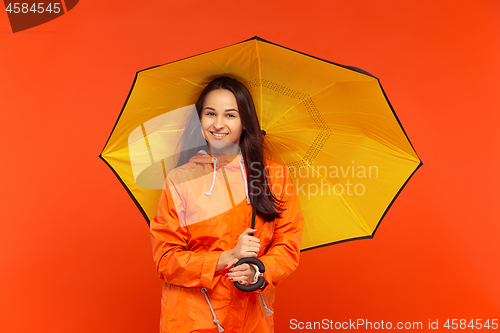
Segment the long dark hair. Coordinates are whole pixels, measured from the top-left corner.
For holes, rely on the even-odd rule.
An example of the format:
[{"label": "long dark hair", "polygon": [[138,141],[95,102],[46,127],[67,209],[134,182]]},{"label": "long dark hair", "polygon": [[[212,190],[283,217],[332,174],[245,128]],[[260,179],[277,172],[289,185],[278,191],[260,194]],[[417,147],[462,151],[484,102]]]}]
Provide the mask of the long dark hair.
[{"label": "long dark hair", "polygon": [[[277,198],[271,189],[268,179],[263,153],[263,140],[262,133],[256,111],[251,94],[245,86],[235,79],[228,77],[218,77],[210,82],[203,90],[195,104],[198,117],[197,119],[190,118],[188,126],[183,139],[192,139],[201,135],[200,126],[199,125],[202,114],[205,98],[211,91],[219,89],[225,89],[233,93],[237,101],[238,109],[242,124],[245,129],[242,132],[240,138],[240,148],[244,159],[245,167],[247,171],[247,184],[249,191],[249,195],[252,205],[256,208],[256,212],[263,217],[265,221],[270,222],[279,217],[284,210],[283,206],[284,202]],[[182,152],[176,166],[184,164],[197,153],[195,149],[190,149]]]}]

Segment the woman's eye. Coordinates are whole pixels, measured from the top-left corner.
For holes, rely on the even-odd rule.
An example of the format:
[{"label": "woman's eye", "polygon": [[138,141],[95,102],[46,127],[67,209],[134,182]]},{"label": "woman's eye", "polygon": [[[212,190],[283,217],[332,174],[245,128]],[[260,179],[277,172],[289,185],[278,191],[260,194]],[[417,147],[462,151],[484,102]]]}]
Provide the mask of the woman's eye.
[{"label": "woman's eye", "polygon": [[237,117],[233,114],[229,114],[226,116],[231,117]]},{"label": "woman's eye", "polygon": [[215,114],[212,112],[208,112],[207,111],[206,115],[210,116]]}]

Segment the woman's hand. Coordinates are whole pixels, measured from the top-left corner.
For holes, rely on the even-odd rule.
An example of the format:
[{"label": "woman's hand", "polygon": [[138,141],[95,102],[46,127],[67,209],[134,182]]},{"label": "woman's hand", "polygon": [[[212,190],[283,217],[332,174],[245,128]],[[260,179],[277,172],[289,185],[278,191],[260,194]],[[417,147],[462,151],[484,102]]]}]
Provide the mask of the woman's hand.
[{"label": "woman's hand", "polygon": [[254,267],[246,263],[230,269],[226,276],[230,282],[238,282],[241,284],[252,284],[256,282],[255,280],[254,282],[255,271]]},{"label": "woman's hand", "polygon": [[237,263],[239,259],[249,257],[257,257],[260,247],[260,240],[256,237],[248,235],[251,233],[255,233],[258,230],[256,229],[247,228],[239,237],[237,244],[233,249],[226,251],[222,252],[220,256],[216,271],[229,268],[230,267]]},{"label": "woman's hand", "polygon": [[[238,260],[242,258],[253,257],[257,257],[258,252],[260,248],[260,240],[256,237],[248,235],[257,231],[256,229],[247,228],[239,237],[237,245],[231,250],[232,257]],[[234,264],[238,261],[235,262]]]}]

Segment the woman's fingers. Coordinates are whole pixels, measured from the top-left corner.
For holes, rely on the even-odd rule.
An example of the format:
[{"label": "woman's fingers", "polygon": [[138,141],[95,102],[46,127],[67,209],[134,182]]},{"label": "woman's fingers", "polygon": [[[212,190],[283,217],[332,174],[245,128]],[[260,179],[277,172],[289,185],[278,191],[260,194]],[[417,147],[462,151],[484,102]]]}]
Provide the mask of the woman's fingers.
[{"label": "woman's fingers", "polygon": [[240,272],[245,271],[250,269],[252,267],[248,264],[244,263],[236,267],[234,267],[229,270],[231,273],[236,272]]},{"label": "woman's fingers", "polygon": [[260,242],[260,241],[257,237],[249,235],[251,234],[249,233],[253,233],[257,231],[259,229],[253,229],[247,228],[239,237],[239,241],[244,240],[249,241]]},{"label": "woman's fingers", "polygon": [[244,238],[241,241],[242,246],[253,246],[260,247],[260,240],[257,238],[252,239]]},{"label": "woman's fingers", "polygon": [[230,272],[226,274],[226,276],[230,282],[239,282],[243,284],[250,283],[253,279],[255,272],[252,266],[251,266],[247,264],[242,264],[242,265],[232,268],[228,271]]},{"label": "woman's fingers", "polygon": [[257,257],[258,253],[258,250],[246,249],[241,252],[241,257],[239,258],[256,257]]},{"label": "woman's fingers", "polygon": [[255,243],[251,243],[253,244],[243,244],[241,249],[242,251],[242,257],[255,257],[257,256],[260,249],[260,245]]},{"label": "woman's fingers", "polygon": [[256,237],[252,236],[247,236],[244,238],[251,242],[253,242],[260,243],[260,239]]},{"label": "woman's fingers", "polygon": [[242,241],[242,245],[247,246],[255,246],[260,247],[260,241],[258,238],[254,237],[253,237],[247,236],[249,237],[242,238],[241,243]]},{"label": "woman's fingers", "polygon": [[231,251],[233,257],[240,259],[246,257],[256,257],[259,251],[260,247],[260,242],[259,238],[250,235],[250,233],[254,233],[258,230],[256,229],[247,228],[239,237],[237,245]]}]

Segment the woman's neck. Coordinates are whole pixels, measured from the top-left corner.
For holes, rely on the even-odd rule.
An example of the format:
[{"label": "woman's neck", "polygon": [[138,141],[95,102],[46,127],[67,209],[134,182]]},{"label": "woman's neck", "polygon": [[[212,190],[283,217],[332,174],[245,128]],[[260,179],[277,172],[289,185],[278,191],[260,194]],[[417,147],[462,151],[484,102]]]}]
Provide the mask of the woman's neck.
[{"label": "woman's neck", "polygon": [[217,148],[212,145],[209,144],[208,147],[209,150],[209,154],[213,156],[224,155],[231,155],[235,154],[236,155],[240,153],[240,147],[236,144],[231,144],[221,148]]}]

